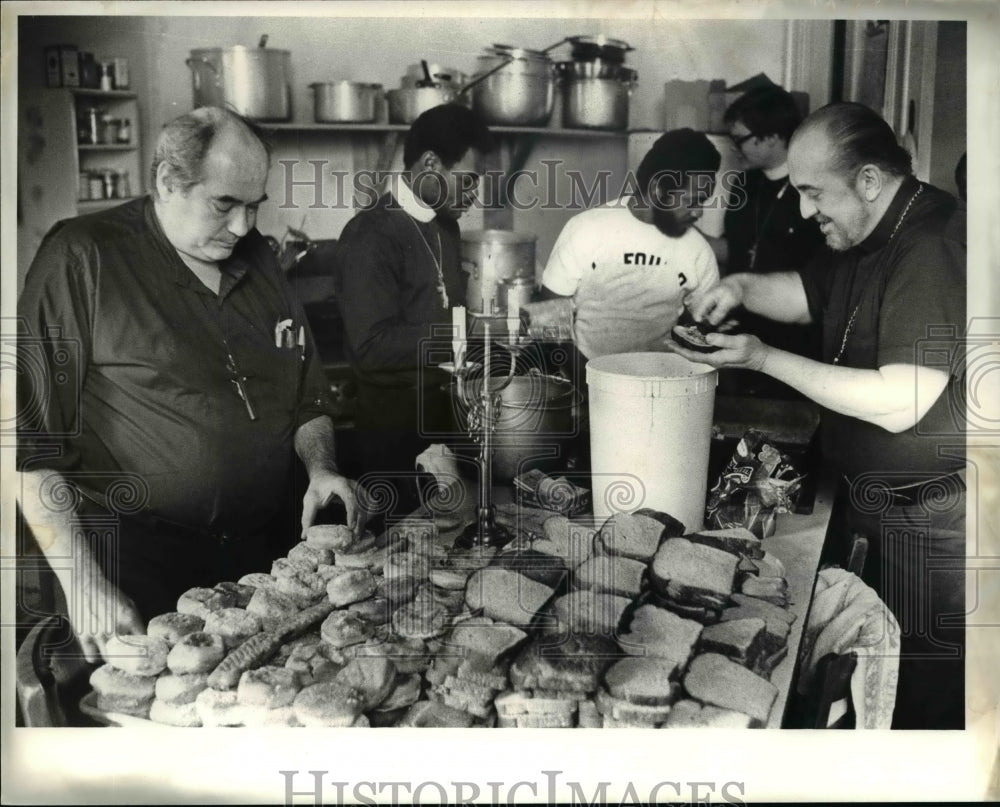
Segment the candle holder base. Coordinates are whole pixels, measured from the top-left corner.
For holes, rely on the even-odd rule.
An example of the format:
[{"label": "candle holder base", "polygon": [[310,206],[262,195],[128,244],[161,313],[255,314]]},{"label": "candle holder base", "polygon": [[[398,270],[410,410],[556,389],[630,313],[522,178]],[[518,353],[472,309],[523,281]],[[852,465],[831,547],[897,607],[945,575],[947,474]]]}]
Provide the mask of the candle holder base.
[{"label": "candle holder base", "polygon": [[503,526],[495,523],[473,523],[467,527],[455,541],[455,547],[462,549],[481,548],[493,547],[500,548],[511,542],[515,536],[510,530]]}]

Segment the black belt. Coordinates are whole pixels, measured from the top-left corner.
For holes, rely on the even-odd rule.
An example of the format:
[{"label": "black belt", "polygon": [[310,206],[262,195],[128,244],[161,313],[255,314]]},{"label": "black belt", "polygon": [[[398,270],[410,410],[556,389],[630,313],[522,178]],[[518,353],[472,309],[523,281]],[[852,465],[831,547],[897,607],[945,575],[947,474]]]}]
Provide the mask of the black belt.
[{"label": "black belt", "polygon": [[[939,493],[942,489],[947,490],[953,488],[957,492],[966,490],[966,467],[961,469],[907,485],[891,486],[879,484],[877,490],[879,494],[887,496],[892,504],[902,506],[912,506],[923,500],[925,494],[929,491]],[[851,490],[857,484],[857,480],[852,480],[845,474],[843,478]],[[864,484],[872,484],[876,480],[872,481]]]}]

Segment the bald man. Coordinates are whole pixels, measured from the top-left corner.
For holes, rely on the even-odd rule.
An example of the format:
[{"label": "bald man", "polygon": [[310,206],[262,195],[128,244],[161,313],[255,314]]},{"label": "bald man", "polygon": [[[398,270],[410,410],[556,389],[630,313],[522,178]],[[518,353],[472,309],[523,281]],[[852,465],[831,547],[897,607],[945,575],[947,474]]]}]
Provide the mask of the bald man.
[{"label": "bald man", "polygon": [[[819,362],[774,348],[749,335],[713,334],[706,338],[720,350],[711,354],[677,353],[719,367],[739,367],[761,371],[797,389],[824,407],[822,422],[824,459],[843,475],[837,514],[845,519],[831,528],[830,536],[845,540],[860,532],[871,542],[863,577],[893,610],[902,630],[898,689],[892,724],[895,728],[962,728],[964,719],[964,647],[965,463],[961,341],[966,325],[966,235],[964,203],[912,176],[910,155],[898,144],[892,130],[875,112],[859,104],[832,104],[811,114],[793,136],[789,148],[789,179],[799,193],[801,216],[817,221],[828,247],[801,271],[764,274],[735,274],[690,302],[694,318],[717,324],[737,305],[780,322],[820,323],[824,339]],[[829,559],[845,563],[848,547],[831,548]]]},{"label": "bald man", "polygon": [[[26,522],[52,567],[67,602],[68,615],[88,656],[95,659],[110,634],[142,632],[149,617],[175,609],[178,596],[192,586],[213,586],[254,571],[267,571],[326,505],[339,500],[357,529],[356,485],[337,471],[325,383],[305,318],[263,236],[254,228],[269,170],[269,151],[253,124],[221,108],[202,108],[168,123],[157,140],[151,175],[152,193],[145,198],[57,224],[46,237],[28,273],[18,309],[23,322],[18,383],[20,504]],[[308,477],[308,484],[295,487],[296,454]]]}]

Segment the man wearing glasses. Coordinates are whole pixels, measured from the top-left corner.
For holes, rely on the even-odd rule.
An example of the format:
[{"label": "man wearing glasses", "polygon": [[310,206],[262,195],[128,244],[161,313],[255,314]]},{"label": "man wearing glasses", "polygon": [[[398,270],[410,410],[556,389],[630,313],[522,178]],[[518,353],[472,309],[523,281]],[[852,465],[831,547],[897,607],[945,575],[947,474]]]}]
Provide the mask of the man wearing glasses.
[{"label": "man wearing glasses", "polygon": [[[145,620],[176,608],[177,597],[190,587],[209,586],[269,567],[330,502],[340,500],[355,531],[359,528],[356,485],[337,471],[324,379],[303,314],[255,220],[265,194],[270,155],[253,124],[228,111],[207,106],[167,123],[155,144],[151,195],[104,211],[57,224],[47,236],[29,270],[19,303],[18,454],[21,509],[38,545],[55,573],[85,655],[94,660],[112,634],[143,633]],[[309,478],[297,523],[296,454]]]},{"label": "man wearing glasses", "polygon": [[[725,255],[721,269],[724,276],[744,272],[765,272],[796,269],[805,265],[823,246],[823,237],[815,221],[803,218],[799,210],[799,193],[790,183],[787,161],[789,140],[801,121],[801,114],[791,94],[775,84],[749,91],[734,102],[726,111],[724,119],[744,169],[743,182],[735,187],[732,206],[726,211],[724,223]],[[815,327],[778,323],[750,314],[740,313],[741,329],[755,334],[765,342],[802,355],[818,358],[819,334]],[[788,387],[757,373],[727,369],[720,377],[720,387],[726,392],[786,397],[797,397]]]}]

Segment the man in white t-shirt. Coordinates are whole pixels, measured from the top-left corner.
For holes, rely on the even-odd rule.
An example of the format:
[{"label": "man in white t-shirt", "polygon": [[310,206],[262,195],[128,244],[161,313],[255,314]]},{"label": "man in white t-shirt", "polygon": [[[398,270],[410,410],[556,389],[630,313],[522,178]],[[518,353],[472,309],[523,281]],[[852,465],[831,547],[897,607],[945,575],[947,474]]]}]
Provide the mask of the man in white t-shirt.
[{"label": "man in white t-shirt", "polygon": [[588,359],[612,353],[662,350],[690,292],[712,287],[720,278],[715,256],[706,240],[693,226],[701,215],[701,208],[711,196],[721,156],[705,135],[689,129],[679,129],[658,138],[636,171],[636,194],[574,216],[563,229],[553,249],[542,278],[544,297],[573,299],[573,339],[580,352]]}]

